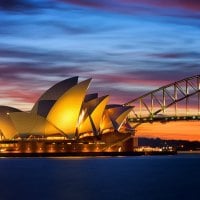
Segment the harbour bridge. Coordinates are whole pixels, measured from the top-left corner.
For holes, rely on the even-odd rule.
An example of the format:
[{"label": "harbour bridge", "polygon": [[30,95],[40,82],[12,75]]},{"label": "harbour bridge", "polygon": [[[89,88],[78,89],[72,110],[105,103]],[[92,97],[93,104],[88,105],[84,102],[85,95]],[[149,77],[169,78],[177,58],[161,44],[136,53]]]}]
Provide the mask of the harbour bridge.
[{"label": "harbour bridge", "polygon": [[200,120],[200,75],[194,75],[196,76],[189,77],[169,84],[152,91],[130,101],[123,105],[130,105],[134,107],[128,117],[128,121],[132,123],[134,130],[138,126],[143,123],[150,123],[157,122],[166,123],[171,121],[194,120]]},{"label": "harbour bridge", "polygon": [[108,148],[129,140],[131,137],[135,135],[138,126],[145,123],[153,123],[155,122],[166,123],[174,121],[189,121],[200,120],[200,75],[194,75],[196,76],[189,77],[169,84],[152,91],[130,101],[123,105],[129,106],[133,106],[132,110],[127,118],[128,124],[132,125],[131,126],[131,135],[104,148],[105,151]]}]

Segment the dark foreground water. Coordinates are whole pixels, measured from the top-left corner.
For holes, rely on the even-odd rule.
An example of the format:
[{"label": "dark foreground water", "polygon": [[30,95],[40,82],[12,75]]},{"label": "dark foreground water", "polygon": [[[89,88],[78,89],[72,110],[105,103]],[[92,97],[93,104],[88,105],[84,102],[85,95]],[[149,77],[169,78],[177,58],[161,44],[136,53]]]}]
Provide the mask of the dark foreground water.
[{"label": "dark foreground water", "polygon": [[191,199],[191,200],[200,199],[200,154],[195,155],[158,156],[125,157],[89,158],[0,158],[0,200],[63,200],[119,200],[170,200],[174,199],[178,200]]}]

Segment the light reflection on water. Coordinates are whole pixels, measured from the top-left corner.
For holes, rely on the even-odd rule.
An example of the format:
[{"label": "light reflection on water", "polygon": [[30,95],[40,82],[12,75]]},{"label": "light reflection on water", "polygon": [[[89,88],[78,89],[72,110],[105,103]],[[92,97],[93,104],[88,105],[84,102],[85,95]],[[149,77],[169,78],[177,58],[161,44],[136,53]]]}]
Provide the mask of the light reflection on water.
[{"label": "light reflection on water", "polygon": [[107,199],[111,200],[124,199],[128,200],[165,199],[199,199],[200,169],[200,154],[190,154],[185,155],[165,156],[150,156],[128,157],[66,157],[54,158],[0,158],[0,200],[9,200],[13,199],[28,200],[60,200],[64,199],[71,200],[103,200]]}]

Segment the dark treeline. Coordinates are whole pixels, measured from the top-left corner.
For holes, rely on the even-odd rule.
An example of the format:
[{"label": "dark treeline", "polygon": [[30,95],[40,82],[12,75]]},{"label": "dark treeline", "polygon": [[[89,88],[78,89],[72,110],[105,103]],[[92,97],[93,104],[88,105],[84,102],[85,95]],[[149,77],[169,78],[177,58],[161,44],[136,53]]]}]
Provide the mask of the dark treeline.
[{"label": "dark treeline", "polygon": [[178,150],[200,150],[200,142],[196,141],[179,140],[163,140],[159,138],[139,138],[138,144],[140,145],[138,146],[142,146],[159,147],[164,147],[171,146],[177,149]]}]

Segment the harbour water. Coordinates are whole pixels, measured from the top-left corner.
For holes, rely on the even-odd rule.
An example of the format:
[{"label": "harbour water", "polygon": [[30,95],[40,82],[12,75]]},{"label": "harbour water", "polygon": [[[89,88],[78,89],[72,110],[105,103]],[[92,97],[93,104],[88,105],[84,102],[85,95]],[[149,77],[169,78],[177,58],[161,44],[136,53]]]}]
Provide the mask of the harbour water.
[{"label": "harbour water", "polygon": [[200,199],[200,154],[180,154],[171,156],[150,156],[128,157],[91,157],[79,158],[81,157],[61,158],[0,158],[0,200],[65,200],[133,200],[169,200]]}]

